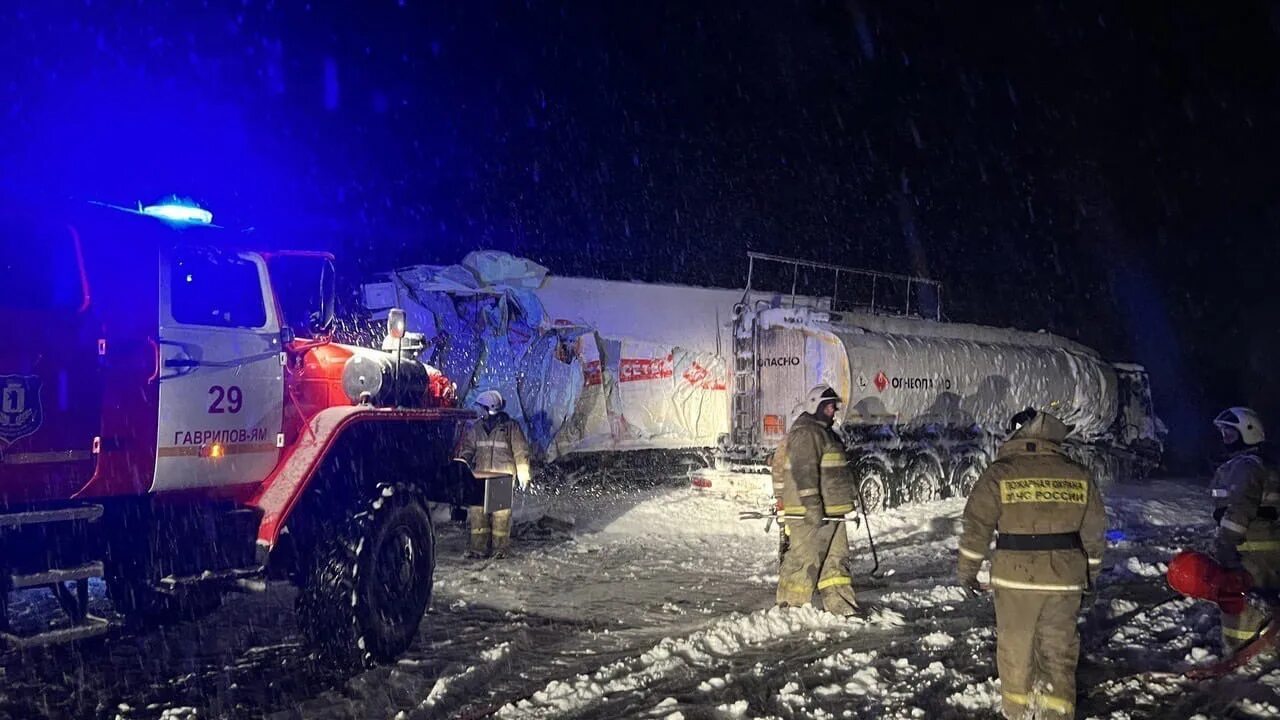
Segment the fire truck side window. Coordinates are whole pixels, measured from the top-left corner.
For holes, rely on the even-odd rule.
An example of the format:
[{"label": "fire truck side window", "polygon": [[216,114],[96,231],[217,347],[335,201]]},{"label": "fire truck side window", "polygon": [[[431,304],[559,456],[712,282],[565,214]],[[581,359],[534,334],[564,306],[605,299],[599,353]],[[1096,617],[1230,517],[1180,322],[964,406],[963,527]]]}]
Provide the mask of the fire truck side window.
[{"label": "fire truck side window", "polygon": [[257,328],[266,325],[266,312],[258,266],[252,262],[230,254],[196,250],[182,250],[173,259],[170,285],[172,314],[175,321],[185,324],[226,327]]},{"label": "fire truck side window", "polygon": [[33,310],[61,310],[78,308],[84,300],[78,260],[73,239],[64,226],[38,226],[34,224],[16,223],[0,228],[0,237],[12,242],[13,252],[6,253],[0,259],[0,306]]}]

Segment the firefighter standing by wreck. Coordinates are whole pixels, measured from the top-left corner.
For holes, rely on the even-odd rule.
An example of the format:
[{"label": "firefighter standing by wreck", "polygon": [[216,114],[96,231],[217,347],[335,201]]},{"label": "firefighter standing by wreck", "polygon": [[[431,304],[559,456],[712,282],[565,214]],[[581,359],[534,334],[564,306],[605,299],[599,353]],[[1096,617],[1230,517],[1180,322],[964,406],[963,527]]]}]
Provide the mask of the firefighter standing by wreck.
[{"label": "firefighter standing by wreck", "polygon": [[[505,400],[497,390],[486,390],[478,395],[475,404],[484,409],[487,415],[471,424],[463,436],[457,455],[475,470],[506,473],[512,475],[523,489],[527,489],[530,482],[529,447],[520,425],[504,411]],[[505,557],[510,549],[511,509],[486,514],[482,506],[471,506],[468,510],[470,541],[467,553],[468,557],[480,558],[492,555],[496,560]]]},{"label": "firefighter standing by wreck", "polygon": [[[1252,578],[1254,588],[1272,592],[1280,591],[1280,475],[1267,446],[1264,426],[1256,411],[1243,407],[1233,407],[1222,412],[1214,421],[1230,456],[1216,471],[1211,484],[1211,492],[1216,506],[1214,516],[1218,526],[1215,553],[1217,561],[1227,569],[1245,569]],[[1240,614],[1223,613],[1221,620],[1224,649],[1233,652],[1257,637],[1266,622],[1268,613],[1254,604],[1247,604]]]},{"label": "firefighter standing by wreck", "polygon": [[986,557],[993,532],[998,532],[990,579],[995,598],[998,673],[1001,681],[1003,711],[1006,718],[1074,718],[1076,690],[1075,674],[1079,650],[1077,620],[1082,594],[1091,588],[1101,568],[1106,518],[1102,497],[1087,469],[1066,457],[1061,444],[1072,429],[1054,415],[1029,409],[1012,418],[1011,435],[971,490],[964,513],[964,530],[959,545],[959,579],[963,587],[978,590],[978,571]]},{"label": "firefighter standing by wreck", "polygon": [[799,606],[811,603],[814,591],[820,592],[823,606],[828,612],[846,616],[855,614],[858,610],[847,565],[849,551],[845,523],[835,521],[853,510],[854,485],[844,445],[831,428],[841,400],[833,389],[826,385],[819,385],[808,392],[803,412],[794,421],[786,436],[783,456],[787,467],[775,477],[781,476],[784,520],[791,541],[781,563],[776,600],[780,606]]}]

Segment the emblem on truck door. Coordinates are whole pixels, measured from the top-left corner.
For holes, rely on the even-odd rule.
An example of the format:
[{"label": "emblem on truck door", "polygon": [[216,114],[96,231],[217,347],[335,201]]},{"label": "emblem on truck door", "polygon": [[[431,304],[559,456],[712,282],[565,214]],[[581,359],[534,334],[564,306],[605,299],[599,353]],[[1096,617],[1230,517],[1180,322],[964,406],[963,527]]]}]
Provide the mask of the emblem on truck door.
[{"label": "emblem on truck door", "polygon": [[0,446],[10,443],[34,433],[41,426],[43,419],[40,397],[40,377],[32,375],[0,375]]}]

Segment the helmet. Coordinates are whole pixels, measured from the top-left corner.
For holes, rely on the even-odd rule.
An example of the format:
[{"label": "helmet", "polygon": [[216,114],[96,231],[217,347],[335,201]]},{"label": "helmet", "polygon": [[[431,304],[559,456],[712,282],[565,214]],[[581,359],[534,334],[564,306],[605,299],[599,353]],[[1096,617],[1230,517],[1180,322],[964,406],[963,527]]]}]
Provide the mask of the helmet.
[{"label": "helmet", "polygon": [[808,393],[804,402],[804,411],[812,415],[816,415],[822,405],[828,402],[835,402],[838,410],[842,400],[833,388],[826,384],[821,384],[812,388]]},{"label": "helmet", "polygon": [[1027,408],[1017,413],[1010,418],[1007,430],[1010,434],[1015,432],[1036,418],[1038,414],[1037,410],[1031,407]]},{"label": "helmet", "polygon": [[1238,437],[1238,441],[1246,445],[1258,445],[1266,440],[1264,427],[1260,417],[1254,410],[1244,407],[1232,407],[1225,410],[1216,417],[1213,422],[1216,427],[1224,433],[1224,439],[1229,445],[1233,444],[1227,436],[1233,432]]},{"label": "helmet", "polygon": [[487,390],[482,392],[476,397],[475,404],[485,408],[488,412],[493,413],[501,411],[505,406],[505,401],[501,393],[495,390]]},{"label": "helmet", "polygon": [[1070,435],[1075,429],[1074,425],[1067,424],[1058,416],[1051,412],[1039,410],[1029,407],[1017,413],[1010,419],[1007,431],[1010,438],[1037,438],[1055,441],[1061,441]]}]

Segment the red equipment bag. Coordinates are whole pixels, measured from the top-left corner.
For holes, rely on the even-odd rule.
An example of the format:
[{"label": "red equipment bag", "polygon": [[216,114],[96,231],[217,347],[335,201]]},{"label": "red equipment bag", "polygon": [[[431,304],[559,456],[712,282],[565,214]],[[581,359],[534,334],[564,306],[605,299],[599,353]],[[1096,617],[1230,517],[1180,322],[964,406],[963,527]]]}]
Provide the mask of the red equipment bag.
[{"label": "red equipment bag", "polygon": [[1242,569],[1228,569],[1223,567],[1209,555],[1195,551],[1182,551],[1169,562],[1167,580],[1171,588],[1188,597],[1210,601],[1218,605],[1225,613],[1233,615],[1241,613],[1246,605],[1246,593],[1253,587],[1253,579],[1248,572]]}]

